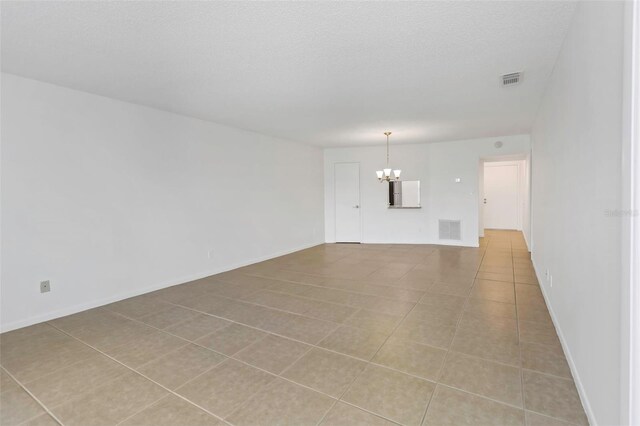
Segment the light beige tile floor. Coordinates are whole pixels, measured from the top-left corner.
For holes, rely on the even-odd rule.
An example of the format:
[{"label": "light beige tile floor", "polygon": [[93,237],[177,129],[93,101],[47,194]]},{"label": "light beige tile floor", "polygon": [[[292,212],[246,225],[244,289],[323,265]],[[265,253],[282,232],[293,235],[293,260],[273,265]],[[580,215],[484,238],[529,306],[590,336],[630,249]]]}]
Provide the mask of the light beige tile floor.
[{"label": "light beige tile floor", "polygon": [[479,249],[423,245],[322,245],[282,257],[0,335],[0,424],[65,425],[283,425],[391,425],[533,425],[588,424],[571,374],[535,276],[522,235],[514,231],[487,231]]}]

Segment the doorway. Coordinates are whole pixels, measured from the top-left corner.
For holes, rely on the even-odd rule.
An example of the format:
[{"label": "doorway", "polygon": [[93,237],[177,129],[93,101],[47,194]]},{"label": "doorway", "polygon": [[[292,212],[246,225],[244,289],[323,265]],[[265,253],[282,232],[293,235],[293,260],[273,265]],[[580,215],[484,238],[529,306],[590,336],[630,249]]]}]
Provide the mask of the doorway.
[{"label": "doorway", "polygon": [[484,229],[512,229],[522,231],[529,251],[533,249],[534,243],[531,239],[531,162],[530,153],[517,155],[488,158],[481,159],[479,163],[479,212],[478,216],[480,237],[484,236]]},{"label": "doorway", "polygon": [[361,242],[360,185],[360,170],[359,163],[336,163],[334,167],[335,197],[335,232],[336,242],[357,243]]},{"label": "doorway", "polygon": [[522,199],[521,166],[520,162],[516,161],[510,162],[484,162],[483,203],[484,229],[522,230],[522,204],[520,200]]}]

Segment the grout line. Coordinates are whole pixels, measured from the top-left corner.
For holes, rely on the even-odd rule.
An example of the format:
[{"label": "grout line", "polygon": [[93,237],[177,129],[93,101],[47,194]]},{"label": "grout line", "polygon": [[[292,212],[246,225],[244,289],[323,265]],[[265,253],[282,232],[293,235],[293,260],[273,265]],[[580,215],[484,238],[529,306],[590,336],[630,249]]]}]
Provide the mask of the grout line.
[{"label": "grout line", "polygon": [[429,407],[433,398],[433,396],[437,390],[437,387],[442,384],[441,379],[448,360],[451,352],[451,347],[453,343],[458,332],[460,321],[461,321],[468,304],[471,297],[471,293],[476,284],[475,280],[476,280],[479,269],[481,266],[486,254],[486,250],[482,252],[482,256],[479,263],[477,267],[476,273],[474,276],[473,283],[467,297],[465,299],[462,309],[455,326],[454,334],[452,337],[441,366],[438,372],[436,380],[436,387],[433,392],[422,416],[421,425],[425,422]]},{"label": "grout line", "polygon": [[330,412],[333,407],[339,403],[345,404],[364,412],[368,413],[376,417],[380,418],[397,425],[404,426],[396,420],[393,420],[378,413],[373,412],[368,409],[358,406],[345,400],[340,399],[328,410],[323,417],[316,425],[320,425],[322,421],[326,418],[326,415]]},{"label": "grout line", "polygon": [[128,420],[134,417],[138,414],[144,411],[157,403],[159,403],[164,400],[170,397],[172,395],[165,395],[159,399],[145,405],[142,408],[135,412],[130,415],[116,424],[115,426],[118,426],[122,424]]},{"label": "grout line", "polygon": [[[348,290],[338,287],[326,286],[322,286],[315,284],[310,284],[287,280],[283,280],[275,278],[268,278],[268,279],[290,283],[314,288],[339,291],[357,295],[374,297],[397,302],[416,303],[410,300],[393,298],[388,296],[371,293],[360,292],[352,290]],[[258,291],[270,291],[295,297],[328,303],[341,306],[354,307],[354,306],[338,302],[325,300],[307,296],[303,293],[299,294],[294,294],[272,289],[267,287]],[[386,287],[390,289],[397,290],[412,291],[424,293],[424,290],[413,288],[394,286],[389,286],[378,284],[371,284]],[[360,283],[364,280],[348,280]]]},{"label": "grout line", "polygon": [[[334,405],[339,401],[336,397],[325,393],[319,390],[315,389],[282,376],[280,375],[284,374],[284,370],[279,374],[275,374],[259,367],[248,363],[234,357],[240,352],[247,348],[246,347],[238,351],[231,356],[225,354],[214,350],[193,341],[190,341],[179,336],[171,334],[170,332],[158,328],[145,323],[137,319],[128,317],[118,312],[112,312],[115,314],[122,317],[148,326],[156,330],[175,337],[223,356],[227,359],[213,366],[182,384],[178,387],[180,388],[197,379],[201,376],[215,369],[227,360],[230,359],[248,366],[259,370],[286,381],[323,395],[335,400]],[[289,366],[286,370],[310,351],[314,348],[330,352],[360,361],[366,363],[367,361],[353,356],[311,344],[274,333],[268,332],[270,334],[304,344],[311,347],[307,351]],[[258,393],[264,390],[269,385],[266,385],[233,408],[227,418],[233,414],[244,405]],[[127,366],[108,355],[103,353],[106,356],[123,365],[127,368],[131,370],[166,389],[168,389],[133,368]],[[371,412],[363,408],[347,402],[346,401],[342,401],[357,408],[371,413],[377,416],[396,423],[398,423],[379,414]],[[427,379],[385,366],[380,366],[404,374],[410,375],[416,378],[429,381],[428,379]],[[212,415],[212,413],[184,397],[180,397],[190,402],[194,405]],[[168,355],[169,353],[165,354],[148,362],[152,362]],[[226,320],[236,324],[245,326],[247,325],[234,321]],[[173,352],[183,348],[188,345],[186,345],[169,352]],[[264,331],[252,326],[246,326],[260,331]],[[227,422],[219,416],[213,415],[217,418]],[[215,316],[204,312],[200,312],[209,316]],[[213,332],[206,335],[209,335],[215,333],[215,331]],[[168,390],[172,393],[176,393],[174,391]],[[257,341],[252,343],[252,344],[257,343]],[[222,317],[215,317],[223,319]],[[63,333],[68,334],[62,330]],[[79,339],[73,337],[77,340],[81,340]],[[216,330],[218,331],[223,328]]]},{"label": "grout line", "polygon": [[484,395],[467,390],[460,388],[454,386],[449,384],[443,383],[438,383],[438,386],[446,387],[457,391],[465,393],[487,400],[519,410],[524,411],[524,407],[515,405],[511,403],[506,402]]},{"label": "grout line", "polygon": [[[341,399],[364,371],[369,364],[373,364],[377,366],[419,379],[427,381],[435,384],[433,381],[416,375],[387,366],[374,363],[371,361],[360,358],[347,354],[342,353],[334,350],[322,347],[285,336],[282,336],[270,331],[266,331],[268,333],[291,340],[302,343],[317,349],[323,350],[358,360],[358,361],[367,363],[359,375],[357,375],[337,400],[335,397],[318,390],[281,376],[285,371],[276,376],[291,383],[298,385],[336,400],[325,416],[338,401],[343,402],[382,418],[397,423],[393,420],[387,418],[377,413],[371,412],[363,408],[347,402]],[[113,311],[109,311],[117,315],[150,327],[157,330],[176,337],[219,354],[254,368],[264,371],[271,375],[275,374],[258,367],[233,357],[243,350],[247,348],[246,347],[240,350],[231,356],[221,353],[192,341],[189,341],[178,336],[176,336],[167,331],[150,325],[143,322],[138,319],[129,317],[121,313]],[[225,320],[234,323],[264,332],[265,330],[261,329],[221,317],[216,316],[205,312],[194,310],[196,309],[185,307],[188,309],[207,315]],[[418,303],[415,303],[413,308],[400,320],[394,329],[385,341],[385,344],[388,339],[403,322],[403,321],[415,307]],[[182,387],[190,382],[195,380],[202,375],[218,367],[221,363],[212,367],[206,371],[191,379],[180,386]],[[249,397],[249,398],[238,405],[233,410],[229,415],[230,416],[248,402],[257,392]],[[383,343],[371,359],[373,359],[384,343]],[[210,335],[220,330],[220,329],[206,335]],[[321,339],[318,343],[325,339],[328,335]],[[156,359],[160,359],[168,354],[166,354]],[[261,388],[260,391],[264,390],[266,388]],[[175,350],[183,348],[183,346]],[[287,369],[293,365],[292,363]],[[138,374],[143,375],[143,374],[138,372]],[[431,345],[424,345],[432,347]],[[336,329],[331,332],[330,334]]]},{"label": "grout line", "polygon": [[68,368],[71,368],[77,365],[87,361],[89,358],[83,358],[79,360],[72,363],[71,364],[62,366],[47,372],[35,378],[28,381],[24,382],[25,386],[27,386],[34,382],[52,375],[57,373],[61,370]]},{"label": "grout line", "polygon": [[[378,348],[362,370],[355,377],[349,384],[341,394],[338,399],[338,401],[343,401],[343,399],[346,394],[351,388],[356,381],[361,377],[369,366],[370,365],[378,365],[373,363],[373,361],[378,353],[387,342],[389,339],[401,325],[409,314],[414,310],[418,303],[416,302],[413,306],[397,324],[381,345]],[[318,425],[322,422],[327,414],[337,403],[336,401],[330,409],[320,420],[317,424]]]},{"label": "grout line", "polygon": [[[62,333],[76,340],[115,362],[121,365],[127,369],[140,376],[148,380],[161,387],[170,393],[203,410],[209,414],[220,420],[224,421],[225,420],[204,408],[198,405],[163,385],[148,377],[113,357],[91,345],[59,328],[54,325],[49,324],[53,327]],[[98,389],[103,386],[98,386],[93,389]],[[163,398],[161,398],[155,401],[156,402]]]},{"label": "grout line", "polygon": [[[192,310],[201,314],[224,320],[229,322],[259,331],[307,345],[308,346],[352,358],[362,362],[368,362],[368,360],[340,352],[324,347],[318,346],[322,341],[343,324],[331,323],[337,326],[319,340],[316,344],[303,341],[272,331],[267,330],[226,318],[218,316],[202,311],[193,308],[185,307],[185,309]],[[225,354],[200,344],[195,341],[191,341],[174,334],[164,329],[160,329],[151,325],[142,322],[134,318],[128,317],[122,314],[113,311],[113,313],[132,321],[139,322],[144,325],[159,331],[170,335],[207,349],[229,358],[233,358],[238,353],[246,348],[246,347],[238,351],[231,356]],[[196,340],[199,340],[204,337],[209,336],[229,326],[228,325],[200,337]],[[243,361],[237,360],[249,365]]]},{"label": "grout line", "polygon": [[[369,276],[357,279],[355,278],[346,278],[326,276],[310,273],[291,270],[285,267],[280,269],[286,272],[291,272],[312,277],[327,279],[334,279],[358,282],[366,281]],[[289,282],[311,286],[325,288],[333,288],[350,292],[354,292],[349,290],[345,290],[341,288],[328,286],[323,286],[316,284],[306,283],[299,281],[277,278],[261,275],[258,273],[249,273],[246,275],[256,276],[264,278]],[[424,262],[417,262],[411,269],[398,278],[392,278],[385,282],[395,283],[399,281],[411,271],[415,270],[420,265],[424,264]],[[421,291],[417,289],[401,287],[386,284],[372,283],[375,285],[393,288],[400,288],[410,290]],[[433,252],[438,249],[434,249],[428,254],[423,256],[425,259],[434,253]],[[355,293],[377,296],[374,294],[364,293],[357,292]],[[379,269],[371,273],[378,271]],[[387,298],[386,296],[380,296]]]},{"label": "grout line", "polygon": [[[423,380],[433,382],[432,380],[386,366],[375,363],[373,360],[381,349],[394,334],[399,327],[403,324],[410,313],[414,311],[419,302],[427,295],[429,290],[420,290],[411,288],[407,288],[395,286],[387,286],[383,284],[375,284],[393,289],[422,292],[421,298],[414,302],[410,301],[395,299],[389,297],[372,294],[362,293],[350,291],[343,288],[336,288],[293,281],[285,280],[277,278],[254,275],[251,273],[239,272],[245,275],[252,276],[256,276],[274,281],[289,282],[299,285],[347,292],[348,293],[374,297],[395,302],[399,302],[413,305],[403,316],[369,360],[364,360],[360,358],[318,346],[322,341],[339,327],[347,325],[346,324],[323,320],[316,318],[308,317],[303,314],[297,314],[268,306],[250,302],[240,299],[216,294],[212,292],[204,294],[212,294],[213,296],[235,301],[235,302],[264,307],[268,309],[315,320],[334,324],[336,327],[322,339],[315,344],[311,344],[286,336],[280,335],[272,331],[261,329],[257,327],[241,323],[237,321],[215,315],[173,302],[164,301],[160,295],[158,300],[161,300],[169,305],[176,306],[183,308],[209,316],[221,319],[228,322],[237,324],[264,332],[270,335],[278,336],[289,340],[302,343],[310,347],[308,349],[279,374],[275,375],[272,373],[238,359],[234,358],[237,354],[264,339],[268,337],[261,338],[230,356],[219,353],[228,359],[232,359],[265,372],[273,376],[278,377],[289,382],[334,399],[334,403],[325,413],[320,421],[322,421],[339,401],[346,404],[381,418],[387,418],[378,414],[343,400],[344,395],[350,390],[356,380],[360,377],[367,367],[371,364],[393,371]],[[280,376],[283,374],[308,353],[312,348],[316,348],[352,358],[367,363],[363,369],[345,389],[338,398],[323,393],[317,390],[285,378]],[[49,325],[67,335],[122,365],[128,369],[169,391],[170,394],[173,394],[219,419],[221,418],[196,404],[154,381],[130,366],[129,367],[110,356],[68,333],[49,323]],[[174,336],[191,344],[202,347],[215,353],[219,352],[178,336],[174,335],[168,331],[161,329],[145,323],[139,319],[128,317],[127,315],[102,307],[97,309],[104,309],[105,311],[142,324],[146,326],[162,332],[168,335]],[[298,297],[326,303],[332,305],[346,306],[355,310],[349,317],[349,318],[364,310],[369,310],[365,307],[342,304],[319,299],[281,292],[274,290],[269,290],[274,292],[294,297]],[[460,323],[471,298],[470,293],[465,296],[465,302],[456,322],[455,331],[451,342],[455,339]],[[471,289],[475,283],[475,278],[478,274],[487,253],[491,251],[488,243],[485,247],[481,247],[477,249],[482,255],[481,261],[477,265],[473,283]],[[445,364],[450,352],[456,352],[451,350],[451,343],[446,351],[445,357],[438,373],[438,377],[435,384],[457,389],[453,387],[440,382],[440,378],[444,369]],[[208,369],[204,372],[181,385],[180,387],[184,386],[188,383],[200,376],[220,366],[224,361]],[[464,390],[459,390],[467,393],[513,407],[512,405]],[[511,249],[511,260],[514,278],[513,284],[515,293],[515,265],[513,256],[513,252]],[[240,404],[230,413],[228,417],[247,403],[255,394]],[[186,346],[182,346],[148,362],[149,363],[162,358]],[[435,390],[430,397],[424,412],[422,420],[426,419],[426,414]],[[336,278],[347,281],[360,282],[366,279],[366,277],[362,279],[354,279]],[[413,268],[406,272],[403,276],[407,274],[425,262],[422,261],[415,264]],[[567,380],[572,380],[565,377],[556,376],[546,373],[530,370],[541,374],[545,374]],[[424,260],[433,254],[438,250],[434,248],[429,254],[424,256]],[[291,271],[298,274],[315,276],[313,274],[297,271]],[[188,319],[169,325],[171,327],[193,319]],[[257,289],[250,294],[270,289],[267,287],[262,289]],[[430,345],[426,345],[421,342],[409,340],[422,345],[443,349]],[[463,354],[463,355],[475,358],[487,360],[483,358],[471,355]],[[491,360],[490,362],[494,362],[512,367],[514,366]],[[430,280],[429,285],[430,289],[436,281]],[[238,285],[238,284],[226,281],[221,281],[231,285]],[[519,367],[522,381],[522,367],[521,362]],[[218,329],[205,335],[210,335],[222,329]],[[269,384],[259,390],[262,391],[271,385]],[[40,403],[49,414],[50,412],[44,405],[44,404]],[[163,399],[161,397],[160,400],[154,402],[150,405],[154,404]],[[158,312],[147,314],[150,315],[157,314]],[[399,317],[399,315],[389,314],[393,316]],[[365,330],[357,326],[354,328]],[[517,313],[516,314],[516,322],[518,320]],[[147,364],[146,362],[137,368]],[[137,412],[130,416],[131,417],[138,413]],[[249,293],[242,296],[246,297]],[[376,272],[374,270],[370,275]],[[273,266],[279,267],[278,264]],[[402,278],[398,278],[395,282]],[[64,368],[70,367],[66,365]],[[324,277],[331,279],[331,277]],[[141,410],[142,412],[146,407]],[[531,410],[528,411],[536,412]]]},{"label": "grout line", "polygon": [[[246,294],[240,297],[244,297],[263,291],[269,291],[295,298],[298,297],[303,299],[316,301],[326,303],[331,305],[335,305],[347,307],[358,310],[360,309],[371,310],[366,307],[350,305],[337,302],[329,301],[311,297],[280,292],[276,290],[272,290],[268,287],[265,287]],[[261,304],[243,299],[230,297],[210,291],[208,294],[232,300],[257,306],[264,307],[290,314],[298,315],[317,320],[332,322],[334,321],[313,317],[305,315],[306,311],[303,313],[298,313],[266,305]],[[318,288],[342,291],[353,294],[364,296],[374,297],[398,303],[403,303],[412,304],[417,302],[395,299],[384,296],[356,292],[337,288],[307,284],[302,285]],[[398,287],[390,287],[397,289],[416,291],[421,292],[425,290],[410,289]],[[270,280],[296,283],[291,281],[287,281],[270,278]],[[224,283],[235,285],[240,285],[232,282],[226,282]],[[175,302],[167,302],[177,304],[180,306],[185,306]],[[390,314],[388,315],[401,316],[397,314]]]},{"label": "grout line", "polygon": [[[89,361],[91,357],[87,357],[71,364],[56,368],[23,384],[14,377],[14,380],[22,385],[26,390],[34,382],[47,377],[58,373],[65,369],[74,367],[78,364]],[[114,381],[120,378],[125,373],[116,373],[105,379],[98,385],[93,388],[101,387]],[[79,341],[82,346],[89,346],[84,342],[77,338],[73,338],[73,336],[68,336],[68,333],[62,331],[47,322],[39,324],[45,324],[54,330],[54,332],[58,332]],[[50,412],[68,402],[66,401],[50,406]],[[96,350],[90,347],[92,356],[101,356],[98,354],[93,354]],[[0,366],[9,374],[8,370],[4,367]],[[46,405],[43,402],[42,405]],[[31,392],[29,392],[30,396]]]},{"label": "grout line", "polygon": [[550,416],[547,414],[537,411],[530,409],[524,409],[525,415],[525,424],[528,425],[528,423],[526,423],[526,413],[529,412],[538,415],[547,419],[563,422],[567,424],[567,425],[582,426],[584,426],[578,423],[574,423],[568,420],[564,419],[562,419]]},{"label": "grout line", "polygon": [[[192,308],[182,305],[178,305],[186,309],[192,310],[201,314],[214,317],[220,319],[260,331],[308,345],[323,350],[349,357],[360,361],[369,362],[369,360],[361,358],[348,354],[347,354],[314,344],[296,339],[288,336],[279,334],[276,332],[235,321],[224,317],[220,317],[210,313]],[[332,330],[329,334],[318,341],[318,345],[321,342],[338,328],[342,326],[346,326],[359,329],[365,331],[369,331],[354,325],[335,323],[324,320],[320,320],[318,321],[330,322],[337,326],[334,330]],[[427,344],[420,341],[407,338],[403,338],[402,340],[429,347],[441,350],[446,350],[446,348],[440,346],[436,346],[432,344]],[[418,378],[431,381],[432,380],[406,372],[376,363],[372,361],[374,364]],[[391,334],[404,323],[405,317],[409,315],[413,310],[413,307],[407,314],[398,321]],[[488,359],[470,354],[466,354],[453,350],[453,352],[461,354],[468,357],[482,360],[486,360]],[[490,361],[499,364],[511,367],[516,367],[514,365],[495,360],[488,360]],[[116,312],[112,312],[122,316],[127,319],[138,321],[134,318],[128,317],[122,314]],[[219,329],[207,334],[201,337],[204,337],[214,333],[222,329]],[[158,330],[174,335],[166,330],[158,329]],[[458,322],[465,312],[462,310]],[[157,328],[145,323],[144,323],[142,324],[155,328]],[[416,303],[414,307],[419,305],[421,303]],[[364,308],[360,308],[359,310],[367,310]],[[495,302],[499,304],[504,302]],[[454,297],[462,297],[460,296],[451,296]],[[298,314],[293,315],[304,316]],[[457,327],[457,325],[449,327]],[[191,342],[195,344],[192,340]]]},{"label": "grout line", "polygon": [[519,372],[521,388],[521,397],[523,409],[523,411],[526,407],[525,400],[525,395],[524,374],[522,366],[522,353],[520,333],[520,323],[518,305],[518,298],[516,290],[515,279],[515,264],[513,258],[513,247],[512,250],[512,258],[511,256],[513,272],[514,288],[514,298],[516,314],[516,326],[518,346],[518,351],[520,366]]},{"label": "grout line", "polygon": [[553,374],[541,371],[531,369],[527,368],[522,368],[524,374],[525,371],[551,377],[556,379],[560,379],[569,381],[573,381],[573,377],[560,376]]},{"label": "grout line", "polygon": [[[39,404],[46,414],[49,414],[58,424],[62,425],[62,423],[44,403],[39,399],[30,391],[25,386],[21,381],[17,380],[15,376],[9,372],[6,368],[0,366],[0,369],[3,371],[25,392],[34,400]],[[40,412],[39,414],[31,418],[27,419],[20,424],[23,424],[38,417],[42,415]]]},{"label": "grout line", "polygon": [[[307,345],[310,347],[305,350],[303,354],[298,357],[288,366],[279,373],[275,374],[256,366],[240,360],[234,358],[230,358],[243,363],[253,368],[268,372],[269,374],[276,375],[276,379],[273,380],[258,391],[260,392],[267,389],[275,380],[280,379],[297,385],[301,385],[300,384],[293,381],[284,377],[283,378],[284,373],[296,363],[310,352],[314,348],[310,345]],[[251,401],[251,400],[258,392],[252,395],[233,409],[227,417],[230,417],[237,412]],[[253,343],[237,352],[236,355],[241,352],[259,342],[270,336],[268,335],[261,339]],[[320,392],[307,386],[302,385],[305,388],[309,389],[313,391],[329,397],[333,399],[330,395]],[[188,382],[182,385],[182,386],[186,385]]]}]

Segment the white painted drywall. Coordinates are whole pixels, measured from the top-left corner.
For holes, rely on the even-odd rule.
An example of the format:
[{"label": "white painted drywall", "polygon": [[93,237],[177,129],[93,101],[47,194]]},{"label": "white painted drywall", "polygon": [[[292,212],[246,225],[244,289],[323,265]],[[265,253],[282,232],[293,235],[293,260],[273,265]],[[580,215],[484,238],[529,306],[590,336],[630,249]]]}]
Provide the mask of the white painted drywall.
[{"label": "white painted drywall", "polygon": [[[361,193],[362,243],[422,243],[478,246],[478,213],[479,163],[481,158],[499,155],[526,155],[530,150],[528,134],[511,136],[425,144],[394,145],[392,137],[390,152],[390,167],[402,169],[402,180],[421,180],[421,209],[387,209],[387,184],[378,182],[375,172],[384,166],[386,155],[385,146],[324,149],[325,169],[325,233],[327,242],[335,242],[335,214],[333,168],[335,163],[346,162],[359,162],[361,173],[360,179]],[[438,219],[462,220],[462,241],[457,242],[438,239]],[[498,139],[504,143],[503,147],[498,149],[493,146]],[[462,182],[456,183],[454,178],[460,178]]]},{"label": "white painted drywall", "polygon": [[[3,331],[224,270],[323,242],[323,211],[322,150],[315,148],[44,83],[7,74],[2,74],[2,282],[1,323]],[[39,281],[51,279],[51,293],[39,293]]]},{"label": "white painted drywall", "polygon": [[[580,2],[573,22],[560,54],[532,130],[532,179],[533,259],[542,287],[592,425],[620,425],[620,310],[621,198],[621,181],[623,41],[623,2]],[[547,268],[553,277],[553,288],[543,278]]]},{"label": "white painted drywall", "polygon": [[620,317],[621,321],[621,424],[640,425],[640,223],[638,219],[640,215],[640,0],[625,2],[623,93],[623,119],[622,174],[622,209],[630,214],[622,216],[622,239],[621,256],[622,276]]}]

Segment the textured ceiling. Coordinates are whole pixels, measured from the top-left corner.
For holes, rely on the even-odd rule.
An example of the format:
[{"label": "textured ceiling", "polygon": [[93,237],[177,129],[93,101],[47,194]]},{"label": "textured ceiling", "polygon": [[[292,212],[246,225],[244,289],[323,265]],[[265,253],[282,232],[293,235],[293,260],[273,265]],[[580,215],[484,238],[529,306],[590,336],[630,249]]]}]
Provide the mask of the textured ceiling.
[{"label": "textured ceiling", "polygon": [[[2,71],[300,142],[326,146],[348,146],[384,143],[383,130],[393,130],[393,143],[414,143],[522,133],[528,132],[576,5],[572,2],[525,1],[431,2],[2,2]],[[522,84],[508,88],[499,87],[499,74],[521,70],[525,72]]]}]

